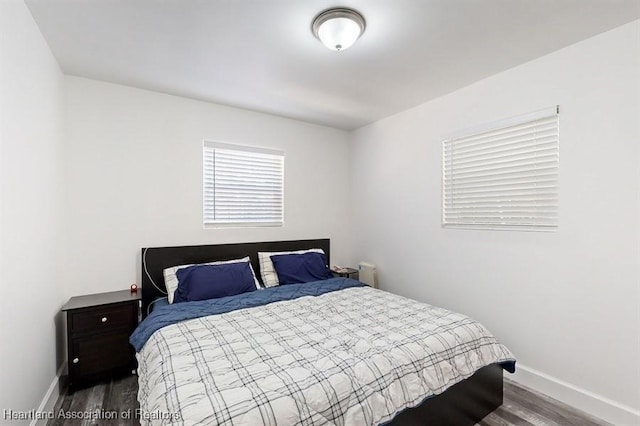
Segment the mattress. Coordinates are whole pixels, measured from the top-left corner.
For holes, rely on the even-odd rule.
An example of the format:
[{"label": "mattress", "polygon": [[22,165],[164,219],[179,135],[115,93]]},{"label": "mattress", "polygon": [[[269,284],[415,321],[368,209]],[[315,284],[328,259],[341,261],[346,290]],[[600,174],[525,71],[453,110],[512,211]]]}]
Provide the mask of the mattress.
[{"label": "mattress", "polygon": [[132,335],[131,342],[137,350],[140,407],[142,424],[209,425],[377,425],[389,421],[398,413],[444,391],[486,365],[499,363],[512,372],[515,367],[515,358],[485,327],[467,316],[369,287],[346,277],[316,282],[276,287],[221,299],[156,307]]}]

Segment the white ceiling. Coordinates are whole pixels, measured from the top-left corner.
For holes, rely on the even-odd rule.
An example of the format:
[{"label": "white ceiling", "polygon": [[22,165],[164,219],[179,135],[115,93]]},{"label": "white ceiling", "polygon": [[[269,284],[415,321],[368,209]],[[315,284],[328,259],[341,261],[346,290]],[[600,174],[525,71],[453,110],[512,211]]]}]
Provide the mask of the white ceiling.
[{"label": "white ceiling", "polygon": [[[345,129],[355,128],[437,97],[486,77],[628,22],[640,18],[640,2],[636,0],[343,0],[72,0],[25,0],[35,19],[65,73],[265,112]],[[351,49],[341,52],[329,51],[315,39],[310,30],[311,21],[320,11],[333,6],[353,7],[362,13],[367,21],[367,31]]]}]

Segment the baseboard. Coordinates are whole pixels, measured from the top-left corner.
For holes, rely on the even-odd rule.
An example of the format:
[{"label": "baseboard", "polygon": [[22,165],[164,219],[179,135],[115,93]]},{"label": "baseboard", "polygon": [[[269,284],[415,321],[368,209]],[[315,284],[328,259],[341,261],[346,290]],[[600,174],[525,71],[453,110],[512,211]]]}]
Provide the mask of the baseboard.
[{"label": "baseboard", "polygon": [[612,424],[622,426],[636,426],[640,424],[640,411],[573,385],[526,366],[518,364],[516,373],[508,377],[519,383],[549,396]]},{"label": "baseboard", "polygon": [[[61,377],[64,370],[64,363],[59,369],[56,374],[53,380],[43,398],[37,410],[38,413],[53,412],[56,403],[59,397],[59,382]],[[49,420],[45,418],[43,419],[35,419],[31,421],[30,426],[45,426]]]}]

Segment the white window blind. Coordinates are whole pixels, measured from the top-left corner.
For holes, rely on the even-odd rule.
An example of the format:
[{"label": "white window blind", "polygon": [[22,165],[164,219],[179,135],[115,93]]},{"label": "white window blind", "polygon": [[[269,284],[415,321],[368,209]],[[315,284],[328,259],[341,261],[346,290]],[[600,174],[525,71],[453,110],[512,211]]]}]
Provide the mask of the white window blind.
[{"label": "white window blind", "polygon": [[223,225],[273,226],[282,225],[284,220],[284,152],[275,150],[205,141],[203,147],[203,209],[204,225],[218,226]]},{"label": "white window blind", "polygon": [[443,142],[443,204],[442,219],[444,227],[458,227],[507,229],[553,230],[558,224],[558,170],[559,166],[558,107],[548,109],[486,125],[481,129],[452,136]]}]

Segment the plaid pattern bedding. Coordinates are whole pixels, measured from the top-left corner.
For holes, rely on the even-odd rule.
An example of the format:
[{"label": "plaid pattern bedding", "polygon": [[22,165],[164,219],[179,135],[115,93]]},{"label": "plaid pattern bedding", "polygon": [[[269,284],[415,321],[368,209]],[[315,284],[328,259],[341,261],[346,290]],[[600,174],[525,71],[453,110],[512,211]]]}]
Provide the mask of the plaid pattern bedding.
[{"label": "plaid pattern bedding", "polygon": [[331,292],[315,297],[305,297],[193,319],[168,326],[154,333],[138,354],[139,392],[143,424],[210,425],[376,425],[390,420],[402,409],[419,405],[426,397],[438,394],[487,365],[498,362],[514,362],[513,355],[480,324],[466,316],[368,287],[357,287]]}]

